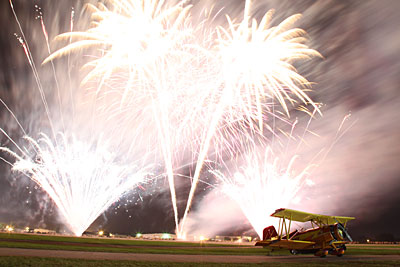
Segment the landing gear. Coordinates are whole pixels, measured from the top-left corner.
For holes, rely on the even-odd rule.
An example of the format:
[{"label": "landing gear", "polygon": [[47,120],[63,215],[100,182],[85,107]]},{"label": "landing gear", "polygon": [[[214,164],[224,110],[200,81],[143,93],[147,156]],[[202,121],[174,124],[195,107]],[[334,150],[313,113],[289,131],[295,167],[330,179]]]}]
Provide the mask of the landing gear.
[{"label": "landing gear", "polygon": [[337,257],[342,257],[345,252],[345,248],[342,248],[338,249],[338,250],[336,254]]},{"label": "landing gear", "polygon": [[297,255],[300,253],[296,250],[292,249],[291,251],[290,249],[290,253],[293,255]]},{"label": "landing gear", "polygon": [[325,258],[327,256],[328,252],[328,250],[321,250],[317,251],[314,255],[318,257]]},{"label": "landing gear", "polygon": [[344,244],[342,247],[341,245],[341,247],[330,250],[329,253],[332,255],[336,255],[338,257],[342,257],[344,255],[346,248]]}]

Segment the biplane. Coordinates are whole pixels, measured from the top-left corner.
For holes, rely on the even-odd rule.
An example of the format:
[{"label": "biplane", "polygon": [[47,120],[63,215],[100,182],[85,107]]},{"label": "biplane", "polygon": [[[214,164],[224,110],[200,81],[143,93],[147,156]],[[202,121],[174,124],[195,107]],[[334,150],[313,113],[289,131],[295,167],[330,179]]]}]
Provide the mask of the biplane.
[{"label": "biplane", "polygon": [[[356,219],[353,217],[331,216],[314,214],[288,209],[278,209],[270,216],[279,218],[279,226],[277,232],[274,226],[266,227],[263,231],[263,240],[257,242],[255,246],[262,246],[271,250],[280,249],[288,249],[294,255],[299,254],[312,253],[316,256],[325,257],[328,253],[339,257],[343,255],[346,249],[345,244],[352,240],[346,229],[346,225],[349,220]],[[292,221],[303,222],[311,222],[311,229],[301,229],[290,232],[290,229]]]}]

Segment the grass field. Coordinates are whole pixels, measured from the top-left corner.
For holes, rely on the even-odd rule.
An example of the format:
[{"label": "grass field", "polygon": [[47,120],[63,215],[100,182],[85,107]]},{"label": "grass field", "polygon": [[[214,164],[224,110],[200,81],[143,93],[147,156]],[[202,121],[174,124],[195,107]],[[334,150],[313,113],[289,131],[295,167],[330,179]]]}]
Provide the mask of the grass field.
[{"label": "grass field", "polygon": [[23,234],[0,234],[0,247],[17,248],[43,249],[50,250],[62,250],[83,251],[106,252],[138,253],[173,254],[196,255],[264,255],[265,251],[252,245],[242,246],[231,244],[226,244],[182,242],[160,241],[136,240],[109,239],[107,238],[81,238],[73,237],[51,236]]},{"label": "grass field", "polygon": [[353,255],[400,255],[400,245],[396,246],[378,245],[368,245],[349,244],[347,247],[346,254]]},{"label": "grass field", "polygon": [[[250,244],[243,246],[232,244],[223,244],[202,242],[202,243],[189,242],[161,241],[112,239],[108,238],[85,238],[43,235],[25,234],[14,234],[0,233],[0,247],[37,249],[82,251],[103,252],[140,253],[167,254],[200,255],[266,255],[266,250],[260,247],[255,247]],[[362,245],[352,244],[347,246],[346,254],[353,255],[400,255],[400,245]],[[272,255],[290,255],[287,250],[273,252]]]},{"label": "grass field", "polygon": [[[200,243],[192,242],[186,242],[164,241],[149,240],[127,239],[98,238],[87,238],[83,237],[63,236],[42,235],[32,234],[24,234],[4,233],[0,233],[0,239],[26,240],[41,241],[67,242],[74,243],[102,244],[119,245],[136,246],[134,245],[145,246],[151,246],[180,247],[198,247]],[[240,244],[228,244],[208,243],[204,242],[201,246],[210,247],[238,247]],[[248,246],[253,246],[249,244]]]},{"label": "grass field", "polygon": [[[160,241],[122,239],[102,238],[85,238],[58,236],[27,234],[16,234],[0,233],[0,247],[71,251],[111,252],[128,253],[172,254],[183,255],[236,255],[265,256],[268,251],[260,247],[256,247],[251,243],[244,245],[198,242]],[[280,262],[266,262],[262,264],[252,263],[245,264],[235,263],[182,263],[168,262],[168,263],[145,261],[136,261],[110,260],[71,259],[57,258],[49,258],[37,256],[39,257],[11,256],[0,256],[0,266],[112,266],[225,266],[266,266],[270,265],[277,266],[321,266],[321,261],[297,262],[288,262],[284,263]],[[350,244],[345,254],[352,255],[400,255],[400,245],[365,245]],[[393,258],[384,258],[380,260],[366,259],[354,260],[344,257],[337,261],[328,260],[323,263],[324,266],[342,266],[348,264],[352,266],[393,266],[400,265],[400,262],[393,261]],[[290,254],[287,250],[271,252],[270,256],[286,256]]]},{"label": "grass field", "polygon": [[[64,250],[81,251],[104,252],[136,253],[168,254],[200,255],[265,255],[265,251],[261,249],[245,248],[241,249],[225,248],[216,248],[218,247],[210,248],[199,247],[185,248],[178,248],[174,247],[168,248],[169,247],[161,248],[151,248],[135,247],[125,248],[103,247],[96,247],[80,246],[76,245],[72,246],[68,245],[68,246],[53,244],[41,244],[18,242],[6,242],[2,241],[4,242],[0,242],[0,247],[17,248],[43,249],[50,250]],[[282,253],[287,255],[289,253]]]}]

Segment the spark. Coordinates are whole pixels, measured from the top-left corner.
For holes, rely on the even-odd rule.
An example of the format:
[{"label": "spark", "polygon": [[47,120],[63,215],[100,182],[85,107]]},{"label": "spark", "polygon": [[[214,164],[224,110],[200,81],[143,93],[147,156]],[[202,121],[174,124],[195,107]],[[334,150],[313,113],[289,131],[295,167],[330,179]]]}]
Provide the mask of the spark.
[{"label": "spark", "polygon": [[36,141],[25,135],[25,139],[36,153],[29,153],[29,148],[18,148],[20,155],[4,147],[0,147],[1,151],[7,152],[15,158],[15,163],[11,163],[12,170],[26,175],[43,189],[51,198],[66,221],[66,225],[76,236],[80,236],[93,222],[96,218],[115,202],[120,196],[137,186],[139,182],[144,182],[149,172],[149,166],[140,166],[140,162],[128,164],[120,163],[118,154],[109,151],[107,142],[100,140],[85,144],[74,137],[69,138],[62,133],[58,134],[59,139],[57,144],[42,132],[40,140]]}]

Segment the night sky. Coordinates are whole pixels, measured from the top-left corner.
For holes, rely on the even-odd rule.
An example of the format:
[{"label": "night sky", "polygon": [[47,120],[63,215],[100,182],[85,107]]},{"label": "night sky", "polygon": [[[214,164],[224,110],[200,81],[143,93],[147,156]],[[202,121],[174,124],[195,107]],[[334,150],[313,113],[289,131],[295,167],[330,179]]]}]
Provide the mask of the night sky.
[{"label": "night sky", "polygon": [[[400,229],[397,224],[400,219],[400,126],[399,122],[400,110],[400,26],[400,0],[375,0],[341,1],[337,0],[303,1],[254,0],[253,14],[258,18],[271,8],[276,8],[275,23],[286,17],[299,12],[304,15],[298,25],[307,31],[311,46],[323,55],[324,59],[315,59],[304,65],[296,66],[299,72],[315,83],[311,96],[313,100],[325,103],[322,109],[324,117],[311,125],[311,130],[321,135],[321,139],[332,135],[345,115],[351,113],[354,124],[335,145],[324,164],[315,174],[317,180],[315,188],[311,188],[307,199],[297,207],[306,211],[357,217],[350,225],[350,232],[355,239],[371,239],[400,240]],[[44,110],[32,73],[23,50],[15,35],[21,36],[8,1],[0,1],[0,60],[1,64],[0,79],[0,97],[15,114],[29,136],[46,129]],[[91,225],[90,230],[102,228],[112,232],[125,233],[174,231],[173,213],[166,181],[159,181],[154,185],[148,185],[143,189],[137,188],[115,203]],[[27,178],[11,172],[8,164],[0,163],[0,223],[13,223],[22,226],[27,223],[50,228],[63,229],[56,216],[56,208],[49,198]],[[40,23],[35,17],[42,11],[50,39],[61,33],[68,31],[71,7],[74,7],[77,21],[86,17],[81,13],[83,1],[52,1],[48,0],[34,1],[14,0],[14,6],[45,87],[50,87],[54,81],[45,75],[50,71],[48,66],[40,66],[47,53]],[[0,105],[0,127],[18,142],[23,135],[8,111]],[[239,14],[243,8],[243,1],[218,1],[215,10],[225,5],[225,13]],[[182,215],[189,188],[187,180],[177,184],[179,210]],[[249,232],[249,224],[241,214],[236,224],[225,229],[223,233]],[[212,189],[205,184],[200,184],[196,195],[193,209],[200,208],[202,200]],[[211,5],[212,1],[193,1],[195,11],[206,5]],[[302,151],[313,157],[317,143],[313,143]],[[2,146],[12,146],[2,134],[0,140]],[[79,75],[79,66],[72,64],[72,75]],[[54,92],[49,91],[46,96],[50,102],[56,99]],[[77,27],[85,28],[85,23],[77,23]],[[188,168],[186,175],[191,175]]]}]

